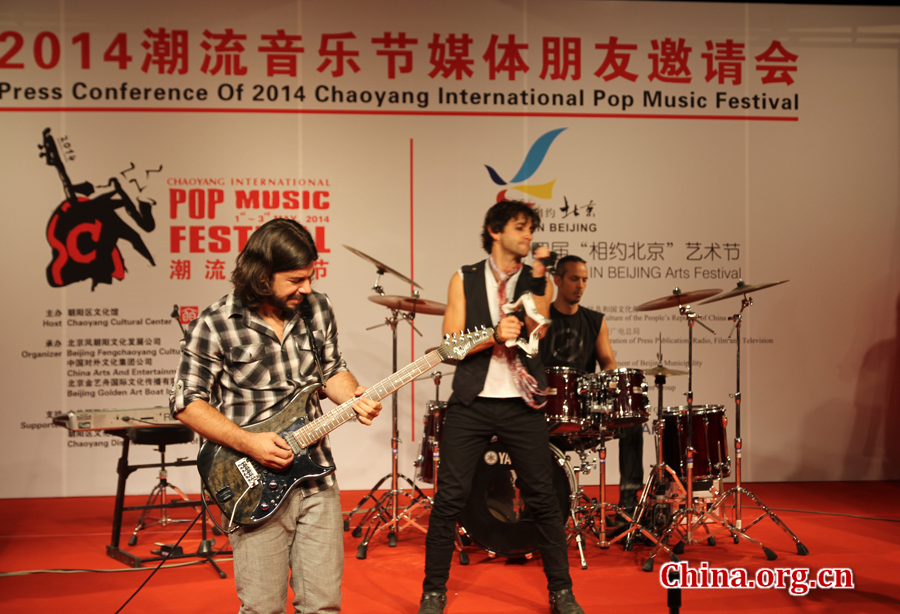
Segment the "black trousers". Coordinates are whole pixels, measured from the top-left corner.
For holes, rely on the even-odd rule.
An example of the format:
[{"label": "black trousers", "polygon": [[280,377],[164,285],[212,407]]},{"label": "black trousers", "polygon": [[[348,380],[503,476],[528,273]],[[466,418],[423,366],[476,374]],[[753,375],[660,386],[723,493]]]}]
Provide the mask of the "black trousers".
[{"label": "black trousers", "polygon": [[619,504],[626,507],[634,507],[637,503],[636,495],[643,485],[643,432],[644,424],[638,424],[622,428],[618,444],[619,448],[620,493]]},{"label": "black trousers", "polygon": [[437,488],[426,540],[426,550],[424,592],[446,592],[454,546],[457,518],[465,506],[477,464],[493,436],[497,436],[508,452],[524,499],[533,514],[533,520],[539,535],[538,543],[549,591],[571,588],[565,530],[565,523],[554,488],[547,424],[543,412],[530,408],[521,398],[501,399],[476,398],[470,406],[455,403],[452,396],[445,413]]}]

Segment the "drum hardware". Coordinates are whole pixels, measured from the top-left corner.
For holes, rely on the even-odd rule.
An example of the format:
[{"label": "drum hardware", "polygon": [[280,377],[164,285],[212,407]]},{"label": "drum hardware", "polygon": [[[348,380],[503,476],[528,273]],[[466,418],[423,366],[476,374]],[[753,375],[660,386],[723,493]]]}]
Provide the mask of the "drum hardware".
[{"label": "drum hardware", "polygon": [[[424,533],[428,531],[416,521],[424,512],[430,509],[431,501],[412,480],[398,471],[398,452],[399,445],[397,393],[391,394],[392,416],[391,439],[391,472],[380,479],[347,516],[344,520],[344,530],[349,531],[351,518],[358,513],[363,513],[363,517],[351,534],[355,537],[364,537],[357,550],[357,559],[366,559],[368,545],[375,534],[387,530],[389,547],[395,547],[397,543],[397,532],[411,526]],[[389,273],[409,284],[421,289],[417,283],[377,260],[345,244],[346,249],[375,265],[377,274],[373,290],[379,294],[368,298],[390,309],[390,314],[383,323],[365,329],[369,330],[387,325],[392,330],[392,362],[393,372],[397,372],[397,323],[402,320],[406,321],[414,331],[421,335],[412,323],[417,313],[437,313],[437,304],[420,298],[416,290],[411,298],[384,295],[384,291],[379,282],[383,273]],[[376,493],[383,483],[390,478],[390,489],[377,498]],[[401,507],[399,500],[400,496],[409,498],[408,506]],[[398,483],[402,479],[409,485],[409,491],[399,488]],[[370,501],[374,502],[364,513],[362,508]]]},{"label": "drum hardware", "polygon": [[368,297],[368,300],[377,304],[388,307],[393,310],[404,311],[413,314],[410,319],[412,319],[416,313],[428,315],[443,315],[447,305],[425,299],[419,298],[419,292],[415,291],[411,297],[407,297],[392,295],[375,295]]},{"label": "drum hardware", "polygon": [[[663,395],[666,378],[671,376],[688,375],[685,371],[669,369],[663,365],[664,360],[662,349],[662,333],[659,333],[659,347],[657,355],[658,363],[656,367],[644,371],[645,375],[654,374],[654,383],[657,389],[658,398],[656,419],[653,424],[653,429],[656,445],[656,463],[651,470],[650,477],[642,492],[635,513],[635,522],[643,524],[648,521],[649,526],[661,529],[668,525],[671,515],[668,504],[664,495],[666,487],[666,474],[669,473],[676,484],[681,485],[674,473],[665,463],[663,444]],[[626,540],[624,548],[629,552],[632,548],[635,535],[631,534]],[[648,519],[644,519],[645,512],[652,517]]]},{"label": "drum hardware", "polygon": [[[742,452],[741,423],[740,353],[741,349],[741,328],[743,313],[748,307],[753,305],[753,300],[746,294],[784,283],[788,280],[755,285],[747,285],[741,280],[733,290],[705,301],[707,303],[742,295],[741,311],[730,318],[734,323],[729,338],[736,332],[736,391],[731,397],[735,399],[735,486],[718,497],[711,507],[715,510],[722,507],[724,501],[730,497],[734,497],[734,518],[732,536],[736,544],[741,537],[755,543],[760,544],[747,536],[746,532],[763,518],[768,517],[788,534],[795,543],[798,555],[804,556],[808,554],[808,549],[777,515],[772,512],[756,495],[742,486],[741,465]],[[743,524],[741,496],[749,497],[763,513],[745,527]],[[774,560],[777,555],[763,546],[764,551],[769,560]]]},{"label": "drum hardware", "polygon": [[[668,465],[664,465],[666,472],[678,485],[677,491],[684,491],[684,498],[681,506],[674,512],[668,525],[642,567],[644,571],[652,571],[655,558],[661,548],[666,549],[669,553],[682,551],[683,545],[696,543],[693,536],[694,531],[701,526],[710,534],[707,524],[718,524],[731,531],[730,523],[722,517],[716,516],[709,511],[703,500],[694,496],[694,461],[695,453],[693,431],[693,393],[692,386],[693,364],[693,331],[695,322],[700,324],[715,336],[716,332],[699,320],[702,318],[691,309],[690,302],[712,297],[722,292],[721,289],[713,289],[685,292],[676,287],[671,295],[650,301],[635,307],[636,311],[654,310],[677,306],[681,315],[685,317],[688,325],[688,381],[685,434],[686,444],[684,460],[683,482]],[[667,544],[672,533],[679,528],[683,529],[683,540],[670,552]],[[660,416],[658,423],[662,424],[662,411],[661,406],[657,409]],[[651,488],[645,488],[643,499]],[[659,481],[652,488],[659,489]],[[677,506],[677,499],[672,504]],[[663,433],[658,431],[660,438]]]},{"label": "drum hardware", "polygon": [[389,273],[403,281],[417,288],[422,289],[420,285],[388,266],[358,250],[346,245],[342,245],[349,251],[375,265],[377,273],[377,276],[373,288],[379,294],[383,294],[383,290],[379,284],[380,278],[384,273]]},{"label": "drum hardware", "polygon": [[413,465],[417,468],[416,475],[416,480],[437,486],[437,477],[440,461],[440,448],[443,434],[442,430],[447,403],[429,401],[426,405],[427,412],[423,419],[424,426],[420,453]]},{"label": "drum hardware", "polygon": [[635,311],[646,311],[662,309],[677,306],[681,307],[687,305],[689,308],[689,303],[694,302],[718,295],[723,290],[719,289],[710,289],[687,292],[682,292],[677,286],[670,295],[646,302],[634,308]]},{"label": "drum hardware", "polygon": [[559,434],[578,433],[583,430],[587,420],[579,395],[579,380],[585,375],[583,371],[563,366],[545,368],[548,384],[548,389],[544,411],[549,427],[550,433],[554,435]]},{"label": "drum hardware", "polygon": [[[586,495],[580,483],[580,476],[589,474],[598,468],[598,460],[596,456],[588,461],[589,451],[597,446],[597,438],[580,438],[567,437],[566,442],[579,457],[580,462],[572,468],[575,481],[575,489],[570,498],[572,502],[569,512],[569,523],[567,520],[567,544],[574,540],[578,548],[582,570],[588,569],[584,551],[584,536],[589,533],[598,538],[593,521],[594,518],[592,514],[597,502]],[[598,437],[607,437],[608,433],[599,433]]]},{"label": "drum hardware", "polygon": [[[607,549],[613,544],[629,537],[636,533],[642,534],[651,542],[668,550],[666,546],[659,544],[655,536],[642,526],[621,507],[606,500],[606,459],[607,455],[605,443],[606,437],[600,436],[598,449],[600,473],[600,501],[592,501],[590,507],[579,520],[573,516],[574,526],[572,532],[577,538],[589,531],[596,537],[598,546],[602,549]],[[613,517],[621,517],[627,526],[624,530],[609,539],[609,530],[615,528],[608,523],[607,515]],[[586,569],[586,563],[581,552],[582,569]]]},{"label": "drum hardware", "polygon": [[607,370],[596,374],[583,375],[579,380],[578,393],[583,398],[592,416],[599,419],[602,430],[616,429],[646,422],[648,418],[649,399],[643,371],[628,368]]},{"label": "drum hardware", "polygon": [[[739,486],[721,494],[721,478],[725,477],[721,461],[717,471],[722,474],[711,478],[709,474],[696,477],[702,479],[695,484],[694,463],[696,450],[693,429],[696,408],[701,413],[710,406],[697,407],[693,404],[692,379],[693,362],[692,357],[693,325],[699,316],[692,312],[689,305],[679,304],[679,312],[688,318],[689,330],[689,365],[688,404],[685,410],[687,441],[685,468],[682,474],[686,488],[681,482],[672,467],[664,466],[672,479],[664,496],[676,506],[681,505],[673,515],[665,531],[660,536],[659,542],[643,566],[643,571],[652,571],[654,559],[660,547],[666,544],[677,529],[684,538],[672,550],[677,554],[683,552],[684,545],[695,543],[693,531],[701,527],[707,531],[707,543],[715,545],[715,534],[710,531],[709,526],[715,524],[721,527],[717,532],[728,531],[736,543],[743,538],[759,546],[768,560],[776,559],[777,555],[761,543],[746,534],[746,529],[740,528],[739,495],[745,494],[753,499],[764,512],[750,526],[768,515],[794,539],[799,554],[803,555],[809,552],[792,532],[751,493]],[[738,390],[734,396],[737,406],[737,423],[738,435],[735,441],[737,475],[740,476],[741,443],[739,433],[740,397],[739,374],[740,341],[738,336],[737,348],[738,362]],[[783,283],[783,281],[757,286],[747,286],[740,284],[736,289],[720,296],[725,298]],[[726,516],[722,504],[731,495],[736,497],[734,524]],[[731,333],[737,330],[739,336],[741,313],[731,318],[736,321]],[[741,312],[753,302],[745,297]],[[719,455],[720,462],[724,457],[724,445]],[[721,299],[717,296],[708,303]],[[721,434],[724,439],[724,422]]]}]

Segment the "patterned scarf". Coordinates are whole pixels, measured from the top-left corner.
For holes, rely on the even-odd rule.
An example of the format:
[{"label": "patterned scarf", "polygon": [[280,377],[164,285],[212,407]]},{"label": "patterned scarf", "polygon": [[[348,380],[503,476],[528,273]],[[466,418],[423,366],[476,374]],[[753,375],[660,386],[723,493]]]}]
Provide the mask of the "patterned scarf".
[{"label": "patterned scarf", "polygon": [[[519,358],[516,345],[509,347],[504,344],[494,346],[493,355],[504,358],[510,369],[513,381],[520,395],[531,408],[540,409],[545,405],[546,401],[539,403],[533,398],[537,394],[546,394],[539,387],[537,381],[526,369]],[[518,263],[517,267],[512,271],[508,273],[501,272],[491,256],[488,261],[492,270],[498,277],[498,295],[501,317],[503,313],[502,308],[507,302],[506,291],[507,281],[521,269],[522,264]]]}]

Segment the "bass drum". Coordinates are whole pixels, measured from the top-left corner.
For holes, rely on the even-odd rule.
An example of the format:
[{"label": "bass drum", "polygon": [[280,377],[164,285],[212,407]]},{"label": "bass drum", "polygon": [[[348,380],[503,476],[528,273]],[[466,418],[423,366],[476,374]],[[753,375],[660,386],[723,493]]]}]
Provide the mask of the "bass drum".
[{"label": "bass drum", "polygon": [[[517,482],[517,477],[505,448],[500,441],[492,441],[477,465],[471,493],[465,507],[459,517],[460,533],[490,554],[508,557],[523,557],[538,550],[538,532],[531,520],[530,508],[525,504]],[[571,496],[576,490],[575,474],[562,451],[550,444],[549,451],[553,464],[553,481],[564,523],[568,520],[573,502]]]}]

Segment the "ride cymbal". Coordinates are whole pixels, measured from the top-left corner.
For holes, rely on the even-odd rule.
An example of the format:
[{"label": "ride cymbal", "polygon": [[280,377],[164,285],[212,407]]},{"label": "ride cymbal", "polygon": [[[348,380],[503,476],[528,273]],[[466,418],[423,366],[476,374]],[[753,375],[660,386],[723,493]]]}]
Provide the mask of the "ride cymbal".
[{"label": "ride cymbal", "polygon": [[421,289],[421,286],[412,280],[392,268],[360,251],[347,245],[342,245],[348,250],[367,261],[375,265],[379,274],[389,273],[402,280],[416,287]]},{"label": "ride cymbal", "polygon": [[705,301],[702,304],[710,303],[745,294],[785,283],[790,280],[785,280],[754,285],[747,285],[741,279],[735,288]]},{"label": "ride cymbal", "polygon": [[443,315],[447,305],[440,303],[420,298],[399,296],[395,295],[373,295],[368,297],[368,300],[377,304],[388,307],[392,309],[429,315]]},{"label": "ride cymbal", "polygon": [[708,298],[721,293],[723,289],[709,289],[686,292],[682,292],[676,287],[672,294],[664,297],[646,302],[634,308],[635,311],[644,311],[655,310],[679,306]]}]

